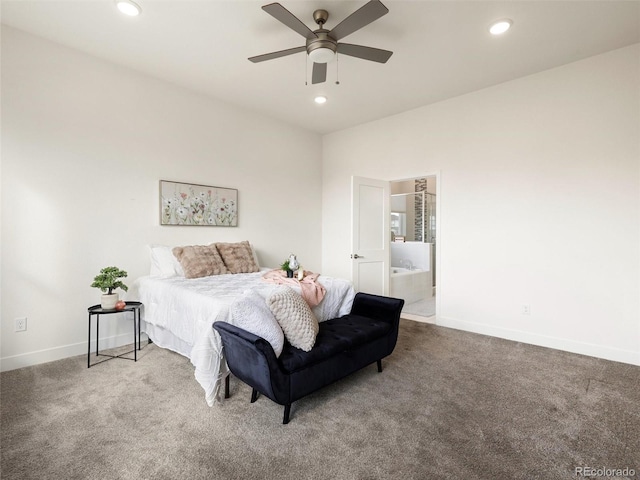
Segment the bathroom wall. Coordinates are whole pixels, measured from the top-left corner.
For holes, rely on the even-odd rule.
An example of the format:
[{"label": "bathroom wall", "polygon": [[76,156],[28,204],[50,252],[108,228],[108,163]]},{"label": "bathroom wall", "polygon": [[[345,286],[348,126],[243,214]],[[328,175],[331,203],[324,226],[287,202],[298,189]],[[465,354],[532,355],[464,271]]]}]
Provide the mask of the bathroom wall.
[{"label": "bathroom wall", "polygon": [[415,182],[412,178],[411,180],[391,182],[391,194],[411,193],[415,192]]},{"label": "bathroom wall", "polygon": [[410,261],[414,268],[429,271],[431,270],[431,244],[419,242],[391,242],[391,267],[406,267],[401,261]]}]

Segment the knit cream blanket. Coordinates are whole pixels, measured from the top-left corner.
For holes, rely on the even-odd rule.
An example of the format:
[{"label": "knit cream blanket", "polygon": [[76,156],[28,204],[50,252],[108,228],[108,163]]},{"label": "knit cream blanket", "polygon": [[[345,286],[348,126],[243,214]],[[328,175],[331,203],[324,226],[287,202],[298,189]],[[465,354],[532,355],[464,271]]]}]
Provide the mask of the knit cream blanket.
[{"label": "knit cream blanket", "polygon": [[287,278],[285,270],[274,269],[265,273],[262,278],[265,282],[295,286],[299,286],[301,290],[301,295],[308,305],[312,308],[316,306],[321,302],[325,295],[326,291],[325,287],[317,281],[320,274],[308,271],[304,271],[303,279],[299,280],[296,278]]}]

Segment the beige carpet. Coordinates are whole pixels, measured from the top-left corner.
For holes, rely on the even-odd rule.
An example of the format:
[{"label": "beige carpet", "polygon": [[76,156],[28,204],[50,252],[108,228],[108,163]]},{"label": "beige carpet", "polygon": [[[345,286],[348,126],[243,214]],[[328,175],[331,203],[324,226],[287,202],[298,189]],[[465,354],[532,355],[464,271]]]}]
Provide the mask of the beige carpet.
[{"label": "beige carpet", "polygon": [[149,344],[141,353],[138,361],[112,360],[87,370],[84,356],[2,373],[0,389],[1,415],[1,479],[477,479],[574,479],[576,467],[635,469],[635,479],[640,475],[640,368],[403,320],[396,351],[383,362],[384,371],[378,374],[374,365],[293,404],[291,423],[282,426],[282,408],[263,396],[250,405],[250,388],[232,378],[232,396],[224,404],[209,409],[187,359]]}]

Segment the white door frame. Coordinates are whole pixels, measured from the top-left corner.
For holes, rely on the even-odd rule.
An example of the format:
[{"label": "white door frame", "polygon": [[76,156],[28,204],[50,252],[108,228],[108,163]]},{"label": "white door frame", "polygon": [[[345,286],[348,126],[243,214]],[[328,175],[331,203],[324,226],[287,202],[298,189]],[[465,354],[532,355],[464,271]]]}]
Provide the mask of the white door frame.
[{"label": "white door frame", "polygon": [[442,190],[441,183],[441,169],[431,173],[390,180],[391,183],[419,179],[417,178],[436,177],[436,253],[435,257],[436,271],[436,308],[434,320],[425,320],[426,317],[416,316],[418,315],[402,314],[412,320],[438,324],[441,310],[441,276],[442,272],[441,265],[442,239],[441,206],[441,194]]}]

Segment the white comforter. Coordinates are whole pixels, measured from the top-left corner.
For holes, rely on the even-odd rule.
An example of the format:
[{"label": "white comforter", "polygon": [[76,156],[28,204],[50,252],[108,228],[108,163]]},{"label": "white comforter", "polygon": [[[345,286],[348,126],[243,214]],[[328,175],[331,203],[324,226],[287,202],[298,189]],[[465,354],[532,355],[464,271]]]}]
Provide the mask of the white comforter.
[{"label": "white comforter", "polygon": [[[195,377],[204,389],[207,403],[211,406],[219,399],[220,381],[229,373],[223,357],[220,337],[211,326],[216,320],[234,323],[228,310],[231,303],[247,289],[256,289],[266,298],[278,285],[268,284],[261,279],[263,271],[257,273],[220,275],[194,279],[179,277],[162,278],[156,277],[141,277],[134,282],[127,298],[141,301],[144,306],[142,316],[142,328],[157,345],[187,356],[195,367]],[[326,289],[325,298],[313,310],[320,322],[349,313],[355,293],[349,281],[320,275],[318,280]]]}]

